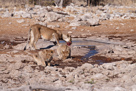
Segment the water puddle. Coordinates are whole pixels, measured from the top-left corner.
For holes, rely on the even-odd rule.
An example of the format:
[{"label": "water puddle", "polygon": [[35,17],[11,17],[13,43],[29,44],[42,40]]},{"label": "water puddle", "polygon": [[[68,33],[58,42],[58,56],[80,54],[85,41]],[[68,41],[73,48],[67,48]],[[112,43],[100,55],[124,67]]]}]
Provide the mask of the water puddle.
[{"label": "water puddle", "polygon": [[80,47],[84,47],[90,49],[90,51],[86,54],[85,55],[85,56],[80,59],[82,60],[89,60],[90,57],[93,56],[98,53],[98,52],[95,47],[96,46],[83,46],[83,45]]},{"label": "water puddle", "polygon": [[[83,46],[83,45],[80,47],[84,47],[90,49],[90,51],[86,54],[84,55],[86,56],[80,57],[79,56],[80,60],[80,61],[89,63],[94,64],[102,65],[104,63],[110,62],[108,61],[109,59],[108,58],[100,56],[96,56],[94,55],[98,53],[98,52],[95,47],[96,46]],[[77,59],[76,58],[76,60],[77,60]]]},{"label": "water puddle", "polygon": [[89,40],[81,39],[83,40],[73,40],[72,43],[84,44],[82,45],[86,44],[84,45],[95,44],[110,44],[112,43],[101,41]]},{"label": "water puddle", "polygon": [[[98,53],[97,49],[96,51],[96,46],[99,45],[104,45],[102,46],[112,44],[116,44],[118,43],[108,42],[101,41],[87,40],[73,40],[72,42],[72,46],[82,47],[90,49],[90,51],[86,54],[83,56],[75,56],[74,55],[73,60],[77,62],[75,64],[73,61],[73,64],[71,63],[72,64],[68,66],[74,66],[74,67],[82,65],[84,63],[88,63],[101,65],[105,63],[108,63],[122,60],[122,57],[121,59],[117,59],[109,58],[102,56],[96,56],[94,55]],[[66,43],[64,41],[60,41],[60,43]],[[124,59],[128,61],[131,59]]]},{"label": "water puddle", "polygon": [[[78,66],[83,64],[84,63],[99,64],[100,65],[106,62],[105,60],[107,59],[103,57],[98,57],[98,59],[97,59],[94,57],[93,56],[99,52],[96,50],[96,46],[99,44],[104,44],[102,45],[106,44],[110,44],[108,43],[100,42],[85,40],[73,40],[72,42],[72,46],[80,47],[89,49],[90,51],[86,54],[83,56],[75,56],[74,55],[73,60],[76,61],[76,64],[74,64],[74,61],[73,64],[70,65],[75,65],[75,66],[78,65]],[[60,41],[60,43],[66,43],[64,41]]]}]

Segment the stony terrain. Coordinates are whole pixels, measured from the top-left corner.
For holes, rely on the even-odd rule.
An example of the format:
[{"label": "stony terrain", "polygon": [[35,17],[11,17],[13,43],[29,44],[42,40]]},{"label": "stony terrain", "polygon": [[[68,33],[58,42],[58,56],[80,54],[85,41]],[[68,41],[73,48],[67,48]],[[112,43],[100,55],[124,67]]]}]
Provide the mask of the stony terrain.
[{"label": "stony terrain", "polygon": [[[6,8],[0,8],[0,90],[3,91],[65,91],[136,91],[136,75],[135,77],[136,71],[136,36],[136,10],[135,6],[111,6],[107,5],[103,7],[104,6],[91,7],[93,8],[85,7],[80,7],[72,4],[64,8],[53,7],[48,6],[46,7],[42,7],[37,5],[33,7],[26,7],[22,9],[14,8],[4,9]],[[31,50],[22,51],[26,43],[28,30],[29,30],[30,26],[38,23],[48,27],[62,31],[64,33],[68,33],[72,36],[73,44],[71,45],[72,53],[72,57],[68,59],[64,60],[58,60],[56,53],[54,53],[54,58],[51,63],[51,66],[44,67],[40,66],[37,66],[32,57],[33,54],[38,52],[40,50],[30,51]],[[51,42],[40,39],[37,44],[38,49],[43,48],[47,48],[51,45],[53,45]],[[57,46],[54,46],[50,48],[56,50]]]}]

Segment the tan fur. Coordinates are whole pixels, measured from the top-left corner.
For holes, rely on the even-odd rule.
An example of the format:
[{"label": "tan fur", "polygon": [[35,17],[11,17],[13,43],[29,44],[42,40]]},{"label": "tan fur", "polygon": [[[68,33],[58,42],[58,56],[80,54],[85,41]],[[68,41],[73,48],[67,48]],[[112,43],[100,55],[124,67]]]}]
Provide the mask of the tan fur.
[{"label": "tan fur", "polygon": [[53,52],[55,51],[51,50],[41,50],[43,51],[39,51],[38,54],[34,55],[33,56],[34,60],[37,64],[38,65],[45,66],[49,65],[50,67],[50,62],[53,58]]},{"label": "tan fur", "polygon": [[64,60],[71,56],[71,50],[69,46],[65,44],[58,44],[57,52],[59,57],[59,59]]},{"label": "tan fur", "polygon": [[[72,39],[71,41],[71,36],[67,34],[68,35],[63,34],[59,31],[52,29],[49,28],[39,24],[34,24],[36,25],[32,25],[30,29],[28,34],[28,38],[27,43],[24,49],[25,51],[28,43],[29,43],[29,47],[32,49],[36,49],[36,44],[39,38],[42,38],[46,40],[59,43],[59,40],[63,40],[67,42],[68,45],[71,45],[72,41],[71,43]],[[29,40],[30,38],[30,42]]]}]

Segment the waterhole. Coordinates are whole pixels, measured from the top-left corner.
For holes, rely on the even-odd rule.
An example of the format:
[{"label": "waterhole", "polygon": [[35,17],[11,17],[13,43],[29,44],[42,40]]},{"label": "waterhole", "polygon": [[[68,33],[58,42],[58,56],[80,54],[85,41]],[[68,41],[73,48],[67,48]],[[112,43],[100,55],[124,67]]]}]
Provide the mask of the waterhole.
[{"label": "waterhole", "polygon": [[[96,49],[97,45],[101,45],[103,46],[113,44],[117,44],[117,43],[105,41],[101,41],[89,40],[73,40],[72,42],[72,46],[83,47],[89,49],[89,52],[87,53],[83,56],[74,56],[71,58],[75,61],[71,62],[67,63],[68,64],[61,62],[63,61],[56,61],[56,63],[58,63],[60,67],[63,67],[61,68],[68,66],[76,67],[80,66],[85,63],[90,63],[94,65],[95,64],[101,65],[105,63],[116,62],[114,61],[125,60],[123,59],[125,58],[116,59],[112,58],[108,58],[104,56],[102,56],[94,55],[98,53],[98,50]],[[60,41],[60,43],[65,43],[64,41]],[[125,59],[126,60],[128,61],[132,59],[127,58],[129,59]]]},{"label": "waterhole", "polygon": [[[101,46],[112,44],[110,43],[98,41],[86,40],[73,40],[72,43],[71,47],[72,45],[72,47],[76,46],[79,47],[83,47],[89,49],[89,51],[83,56],[72,56],[72,60],[73,60],[75,61],[65,62],[61,60],[53,60],[51,63],[52,66],[56,66],[61,68],[68,67],[66,66],[71,67],[76,67],[80,66],[85,63],[97,64],[100,65],[104,63],[114,62],[119,60],[123,60],[121,59],[115,59],[107,58],[103,56],[96,56],[96,55],[98,52],[97,48],[96,50],[97,45],[103,45]],[[0,48],[3,49],[4,47],[4,46],[8,45],[10,46],[6,49],[12,49],[12,46],[14,46],[21,43],[23,43],[27,40],[21,39],[17,39],[13,41],[7,40],[0,40]],[[64,41],[60,41],[60,43],[65,43]],[[39,69],[41,70],[44,69],[40,67]],[[131,59],[126,59],[129,60]]]}]

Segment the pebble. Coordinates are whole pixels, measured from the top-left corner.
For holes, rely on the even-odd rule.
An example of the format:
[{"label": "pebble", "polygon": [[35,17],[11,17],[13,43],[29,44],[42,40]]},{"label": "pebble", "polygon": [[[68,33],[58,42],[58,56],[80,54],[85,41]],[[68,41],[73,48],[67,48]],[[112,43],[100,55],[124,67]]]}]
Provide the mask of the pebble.
[{"label": "pebble", "polygon": [[69,35],[70,34],[74,33],[72,31],[68,31]]},{"label": "pebble", "polygon": [[133,29],[129,30],[132,32],[135,30]]},{"label": "pebble", "polygon": [[23,19],[21,19],[16,21],[19,23],[22,23],[26,21]]}]

